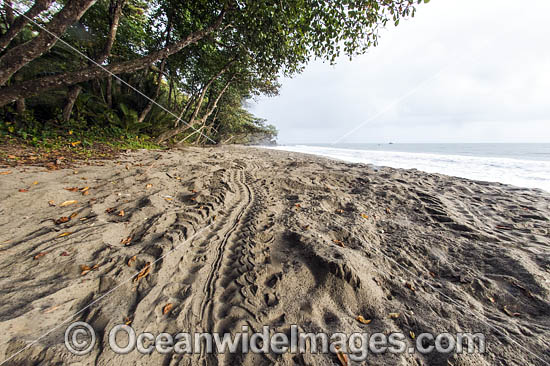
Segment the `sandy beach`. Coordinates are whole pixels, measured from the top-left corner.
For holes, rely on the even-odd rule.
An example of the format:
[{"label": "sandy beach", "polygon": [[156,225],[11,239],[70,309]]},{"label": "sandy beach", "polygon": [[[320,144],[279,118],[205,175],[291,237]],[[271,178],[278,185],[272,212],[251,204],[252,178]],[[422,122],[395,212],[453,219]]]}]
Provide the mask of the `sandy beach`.
[{"label": "sandy beach", "polygon": [[[258,332],[265,325],[287,334],[292,323],[305,332],[402,332],[410,343],[421,333],[481,332],[486,336],[487,350],[484,354],[369,354],[366,365],[542,365],[550,363],[550,194],[543,191],[420,172],[347,163],[307,155],[251,147],[225,146],[164,151],[130,151],[116,160],[56,170],[30,166],[0,169],[0,360],[12,365],[337,365],[343,362],[334,354],[182,354],[140,353],[116,354],[107,346],[110,328],[118,324],[129,324],[138,332],[237,332],[245,325]],[[89,354],[82,356],[71,354],[63,343],[66,326],[78,319],[92,325],[98,340]]]}]

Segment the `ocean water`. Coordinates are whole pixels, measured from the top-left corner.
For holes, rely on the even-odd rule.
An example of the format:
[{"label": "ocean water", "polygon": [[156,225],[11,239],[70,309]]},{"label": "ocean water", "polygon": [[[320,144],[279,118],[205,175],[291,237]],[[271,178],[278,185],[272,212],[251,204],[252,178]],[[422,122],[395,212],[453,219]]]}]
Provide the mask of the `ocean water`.
[{"label": "ocean water", "polygon": [[415,168],[426,172],[443,174],[476,180],[505,183],[520,187],[539,188],[550,192],[550,144],[346,144],[326,145],[318,144],[316,145],[283,145],[275,147],[275,149],[313,154],[356,163],[363,163],[396,168]]}]

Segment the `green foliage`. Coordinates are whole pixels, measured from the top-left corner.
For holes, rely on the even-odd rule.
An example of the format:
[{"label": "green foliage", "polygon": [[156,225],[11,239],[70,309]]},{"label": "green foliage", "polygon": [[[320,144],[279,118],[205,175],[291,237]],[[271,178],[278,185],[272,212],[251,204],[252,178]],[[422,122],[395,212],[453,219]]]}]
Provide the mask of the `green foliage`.
[{"label": "green foliage", "polygon": [[[276,128],[250,114],[245,108],[246,101],[260,95],[277,95],[279,89],[278,76],[291,76],[303,70],[304,66],[313,58],[334,62],[339,55],[355,56],[378,44],[378,31],[388,23],[398,25],[402,18],[415,16],[416,5],[429,0],[265,0],[203,0],[191,1],[169,0],[126,0],[113,47],[107,60],[109,64],[137,59],[183,39],[211,25],[224,10],[223,22],[215,32],[192,43],[165,61],[157,60],[143,70],[118,75],[123,81],[102,77],[81,83],[82,91],[75,102],[69,122],[61,120],[67,89],[46,93],[26,100],[28,111],[17,117],[11,106],[2,108],[0,113],[4,118],[0,125],[0,133],[9,134],[38,143],[67,136],[68,131],[74,131],[73,137],[81,138],[84,145],[91,138],[106,140],[118,139],[129,146],[146,146],[155,138],[173,129],[172,140],[206,144],[207,139],[197,133],[189,137],[197,128],[214,140],[244,143],[272,143],[277,136]],[[104,49],[111,26],[114,0],[98,0],[63,36],[64,40],[93,59]],[[86,68],[92,65],[58,42],[51,50],[21,69],[9,83],[14,83]],[[33,38],[32,27],[28,25],[9,46],[13,47]],[[153,105],[143,122],[139,121],[142,111],[148,110],[149,101],[143,93],[165,108]],[[46,23],[56,11],[41,14],[41,21]],[[192,123],[192,129],[174,128]],[[51,9],[57,9],[65,3],[60,1]],[[176,118],[186,106],[180,122]],[[141,91],[127,87],[126,82]]]}]

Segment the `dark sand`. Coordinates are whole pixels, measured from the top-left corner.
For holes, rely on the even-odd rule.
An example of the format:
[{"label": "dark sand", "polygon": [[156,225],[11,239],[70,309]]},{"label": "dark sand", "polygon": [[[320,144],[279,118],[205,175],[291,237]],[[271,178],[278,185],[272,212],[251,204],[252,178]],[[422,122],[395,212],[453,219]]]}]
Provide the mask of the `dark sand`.
[{"label": "dark sand", "polygon": [[[357,165],[293,153],[242,147],[222,147],[164,152],[138,152],[126,154],[117,162],[53,171],[35,167],[13,169],[12,174],[0,176],[0,362],[29,345],[5,365],[261,365],[332,365],[340,363],[334,355],[184,355],[155,353],[145,356],[135,351],[127,355],[115,355],[106,344],[110,327],[130,320],[137,332],[239,331],[243,324],[260,331],[263,324],[287,333],[291,323],[308,332],[376,332],[431,333],[482,332],[487,336],[488,350],[485,354],[369,355],[367,365],[543,365],[550,362],[550,195],[544,192],[414,171]],[[98,298],[97,302],[74,318],[91,323],[98,334],[98,343],[87,357],[71,355],[64,346],[63,333],[70,321],[63,323]],[[140,281],[127,281],[147,265],[162,257]],[[90,187],[88,195],[63,189]],[[75,214],[70,221],[56,225],[53,220]],[[355,319],[359,314],[372,322],[366,326]],[[35,343],[30,343],[55,326],[60,326]],[[79,202],[63,207],[59,204],[72,199]],[[163,315],[165,305],[172,304],[172,309]],[[97,267],[83,273],[81,266]]]}]

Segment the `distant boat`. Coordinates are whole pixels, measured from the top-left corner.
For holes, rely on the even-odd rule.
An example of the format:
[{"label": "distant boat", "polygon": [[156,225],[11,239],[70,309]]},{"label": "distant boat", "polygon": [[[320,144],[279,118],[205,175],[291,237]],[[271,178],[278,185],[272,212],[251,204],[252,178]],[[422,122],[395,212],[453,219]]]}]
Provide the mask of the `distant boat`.
[{"label": "distant boat", "polygon": [[389,142],[389,145],[393,145],[394,143],[393,142]]}]

